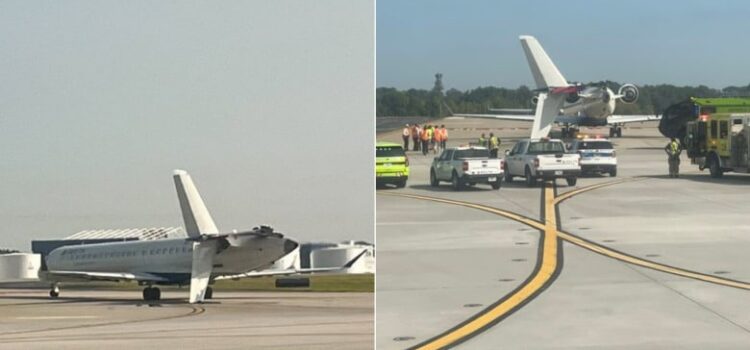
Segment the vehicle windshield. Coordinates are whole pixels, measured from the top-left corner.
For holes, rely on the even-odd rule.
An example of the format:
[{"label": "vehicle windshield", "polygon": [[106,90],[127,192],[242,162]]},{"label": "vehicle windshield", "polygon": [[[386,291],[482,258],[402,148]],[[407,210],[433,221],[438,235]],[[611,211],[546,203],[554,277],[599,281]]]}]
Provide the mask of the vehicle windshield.
[{"label": "vehicle windshield", "polygon": [[465,149],[463,150],[456,150],[455,154],[454,159],[479,158],[489,158],[489,150],[485,149]]},{"label": "vehicle windshield", "polygon": [[535,142],[530,144],[527,153],[530,154],[550,154],[565,153],[564,145],[560,142]]},{"label": "vehicle windshield", "polygon": [[404,157],[405,153],[402,147],[387,146],[385,147],[376,147],[376,157]]},{"label": "vehicle windshield", "polygon": [[601,149],[613,149],[613,148],[612,144],[608,141],[592,141],[590,142],[584,141],[577,143],[577,148],[578,150]]}]

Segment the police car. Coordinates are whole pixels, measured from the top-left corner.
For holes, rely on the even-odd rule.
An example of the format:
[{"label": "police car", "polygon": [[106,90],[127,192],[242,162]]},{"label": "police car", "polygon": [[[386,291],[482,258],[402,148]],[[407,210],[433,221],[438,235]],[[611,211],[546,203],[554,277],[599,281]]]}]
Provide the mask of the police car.
[{"label": "police car", "polygon": [[569,148],[570,152],[580,154],[580,164],[582,173],[607,173],[614,178],[617,174],[617,163],[616,152],[611,142],[605,138],[598,138],[584,137],[573,141]]}]

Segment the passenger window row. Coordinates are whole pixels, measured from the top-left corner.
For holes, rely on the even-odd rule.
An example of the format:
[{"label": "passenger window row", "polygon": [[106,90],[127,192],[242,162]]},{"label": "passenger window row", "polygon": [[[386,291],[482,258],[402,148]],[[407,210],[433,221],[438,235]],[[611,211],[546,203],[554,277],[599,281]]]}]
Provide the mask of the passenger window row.
[{"label": "passenger window row", "polygon": [[[135,257],[138,253],[138,251],[123,251],[107,252],[75,254],[62,254],[64,260],[79,260],[104,259],[130,257]],[[140,256],[155,255],[160,255],[183,254],[192,252],[192,246],[182,246],[180,247],[169,247],[145,250],[140,250]]]}]

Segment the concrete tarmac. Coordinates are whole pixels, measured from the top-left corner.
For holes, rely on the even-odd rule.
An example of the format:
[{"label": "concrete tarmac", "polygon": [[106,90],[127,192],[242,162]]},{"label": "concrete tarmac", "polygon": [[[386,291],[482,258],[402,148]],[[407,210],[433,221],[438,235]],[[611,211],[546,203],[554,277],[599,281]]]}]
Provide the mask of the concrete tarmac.
[{"label": "concrete tarmac", "polygon": [[[557,182],[557,199],[569,191],[585,189],[562,202],[546,201],[542,187],[527,188],[520,178],[496,191],[484,185],[454,193],[446,182],[436,189],[428,185],[429,166],[433,156],[410,151],[411,176],[405,189],[379,189],[377,199],[378,276],[377,281],[377,348],[382,349],[401,349],[417,345],[434,345],[439,339],[457,334],[487,317],[486,322],[456,344],[465,349],[745,349],[750,348],[750,233],[745,215],[750,188],[750,175],[727,173],[723,179],[713,179],[683,158],[680,179],[669,179],[664,148],[666,143],[653,122],[625,126],[622,138],[612,139],[618,154],[618,176],[594,175],[580,178],[575,187],[568,187],[562,179]],[[504,149],[529,133],[530,123],[472,119],[450,118],[438,121],[449,129],[449,147],[474,141],[481,133],[501,135]],[[472,203],[521,215],[545,227],[544,210],[557,212],[557,229],[546,227],[547,231],[476,208],[398,196],[408,194]],[[559,237],[556,272],[543,285],[529,278],[539,275],[540,259],[547,254],[547,245],[540,247],[540,235]],[[400,142],[399,131],[378,134],[378,140]],[[584,133],[608,135],[608,128],[583,129]],[[588,187],[620,180],[608,186],[593,189]],[[509,303],[516,303],[506,311],[497,311]]]},{"label": "concrete tarmac", "polygon": [[148,303],[140,300],[140,291],[103,291],[63,290],[59,299],[48,300],[46,290],[6,290],[0,290],[0,349],[293,349],[372,349],[374,336],[373,293],[258,292],[236,292],[214,291],[214,299],[202,304],[187,304],[185,291],[163,291],[161,301]]}]

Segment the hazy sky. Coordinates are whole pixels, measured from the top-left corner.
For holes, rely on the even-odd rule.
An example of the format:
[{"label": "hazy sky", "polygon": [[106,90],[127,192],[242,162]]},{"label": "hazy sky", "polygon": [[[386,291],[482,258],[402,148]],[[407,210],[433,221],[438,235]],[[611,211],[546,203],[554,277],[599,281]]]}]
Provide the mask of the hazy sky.
[{"label": "hazy sky", "polygon": [[535,35],[567,79],[573,81],[597,81],[606,79],[639,84],[666,83],[680,85],[706,85],[717,88],[750,83],[750,65],[747,61],[750,51],[745,39],[750,30],[748,23],[749,1],[664,1],[642,0],[620,1],[495,1],[491,0],[443,1],[415,0],[408,1],[378,0],[377,5],[377,85],[404,88],[432,88],[435,72],[443,72],[444,86],[466,89],[489,85],[515,88],[523,84],[533,87],[533,81],[518,39],[519,34]]},{"label": "hazy sky", "polygon": [[62,238],[83,229],[183,226],[171,176],[174,168],[189,170],[220,230],[245,229],[265,223],[301,241],[359,239],[373,241],[374,199],[372,164],[373,130],[374,8],[371,1],[187,1],[54,2],[0,1],[0,222],[0,246],[28,250],[30,239]]}]

